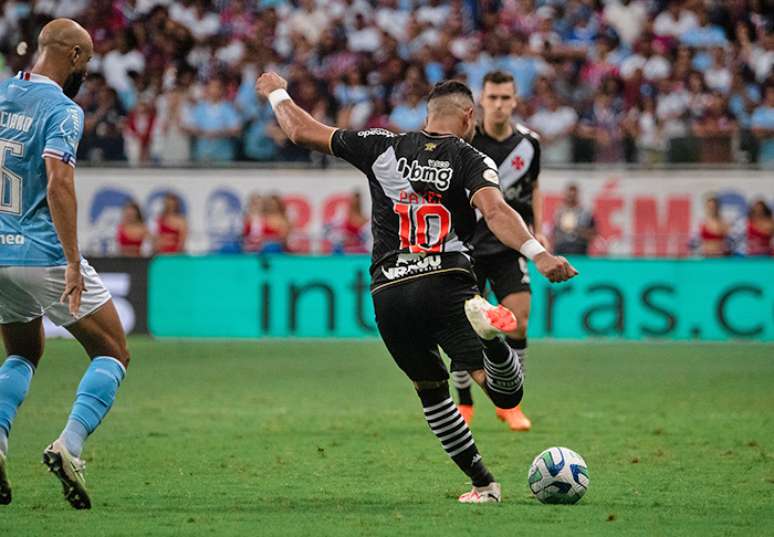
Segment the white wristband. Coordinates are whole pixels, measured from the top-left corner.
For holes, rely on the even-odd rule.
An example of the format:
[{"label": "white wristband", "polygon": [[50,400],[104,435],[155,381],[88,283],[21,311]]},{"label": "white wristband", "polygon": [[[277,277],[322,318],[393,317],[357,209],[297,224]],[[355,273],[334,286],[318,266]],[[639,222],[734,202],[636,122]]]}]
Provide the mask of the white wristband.
[{"label": "white wristband", "polygon": [[277,89],[268,94],[268,99],[273,110],[275,110],[277,105],[282,102],[286,100],[290,100],[291,98],[287,91],[284,89]]},{"label": "white wristband", "polygon": [[527,241],[521,245],[520,250],[521,254],[528,258],[529,260],[533,260],[536,256],[546,251],[545,249],[536,239],[532,238]]}]

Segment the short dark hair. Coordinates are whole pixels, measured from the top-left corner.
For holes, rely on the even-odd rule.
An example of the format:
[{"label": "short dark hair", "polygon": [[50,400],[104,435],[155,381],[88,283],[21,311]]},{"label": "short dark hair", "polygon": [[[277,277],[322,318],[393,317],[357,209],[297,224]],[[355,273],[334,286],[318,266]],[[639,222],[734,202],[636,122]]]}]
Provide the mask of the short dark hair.
[{"label": "short dark hair", "polygon": [[514,77],[511,74],[501,70],[494,70],[490,71],[484,76],[482,85],[484,85],[488,82],[495,84],[512,83],[515,85]]},{"label": "short dark hair", "polygon": [[451,95],[463,95],[473,101],[473,94],[469,87],[463,82],[456,80],[445,80],[435,84],[428,97],[428,102],[433,100],[439,98]]}]

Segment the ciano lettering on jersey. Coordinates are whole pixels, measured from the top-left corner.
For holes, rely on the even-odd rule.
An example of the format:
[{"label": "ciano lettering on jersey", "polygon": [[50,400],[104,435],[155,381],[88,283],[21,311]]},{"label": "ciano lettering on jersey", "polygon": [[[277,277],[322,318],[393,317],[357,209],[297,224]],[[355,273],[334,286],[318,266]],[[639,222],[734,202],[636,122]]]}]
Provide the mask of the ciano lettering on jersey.
[{"label": "ciano lettering on jersey", "polygon": [[29,116],[24,114],[18,113],[0,112],[0,128],[6,128],[20,131],[26,133],[30,130],[33,119]]}]

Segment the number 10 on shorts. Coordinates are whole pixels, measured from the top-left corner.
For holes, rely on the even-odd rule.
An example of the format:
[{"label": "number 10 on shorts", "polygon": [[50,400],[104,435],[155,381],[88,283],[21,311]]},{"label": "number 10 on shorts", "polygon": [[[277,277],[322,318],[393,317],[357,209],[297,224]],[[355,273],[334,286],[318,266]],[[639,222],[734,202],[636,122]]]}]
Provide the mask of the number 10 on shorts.
[{"label": "number 10 on shorts", "polygon": [[400,223],[399,233],[401,242],[401,249],[408,248],[411,253],[438,253],[443,251],[443,246],[451,228],[451,215],[448,209],[440,204],[433,204],[413,205],[405,203],[394,203],[394,212],[399,215]]}]

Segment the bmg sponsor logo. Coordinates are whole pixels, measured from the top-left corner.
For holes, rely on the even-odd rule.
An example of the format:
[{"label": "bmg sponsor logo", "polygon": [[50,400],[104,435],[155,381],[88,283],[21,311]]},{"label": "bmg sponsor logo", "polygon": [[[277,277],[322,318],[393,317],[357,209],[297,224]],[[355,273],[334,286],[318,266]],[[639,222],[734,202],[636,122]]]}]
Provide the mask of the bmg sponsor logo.
[{"label": "bmg sponsor logo", "polygon": [[414,182],[423,182],[432,184],[441,191],[448,190],[453,174],[453,170],[448,161],[430,160],[427,166],[419,164],[417,160],[412,160],[410,165],[405,157],[398,160],[398,165],[397,169],[404,179]]}]

